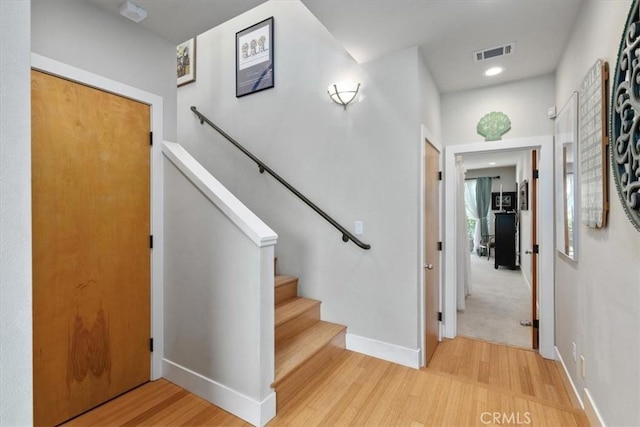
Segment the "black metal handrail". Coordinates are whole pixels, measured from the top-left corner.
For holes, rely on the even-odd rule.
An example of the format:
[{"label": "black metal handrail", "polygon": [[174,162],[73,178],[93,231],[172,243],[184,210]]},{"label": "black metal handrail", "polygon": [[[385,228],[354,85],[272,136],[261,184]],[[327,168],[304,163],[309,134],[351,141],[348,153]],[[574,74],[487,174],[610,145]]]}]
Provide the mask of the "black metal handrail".
[{"label": "black metal handrail", "polygon": [[258,165],[260,174],[266,172],[269,174],[290,191],[322,217],[342,233],[342,241],[347,242],[350,240],[359,247],[366,250],[370,249],[371,245],[362,242],[346,229],[301,193],[254,155],[219,127],[212,122],[205,116],[197,110],[196,106],[192,106],[191,110],[196,114],[200,121],[201,125],[206,123],[222,135],[226,139]]}]

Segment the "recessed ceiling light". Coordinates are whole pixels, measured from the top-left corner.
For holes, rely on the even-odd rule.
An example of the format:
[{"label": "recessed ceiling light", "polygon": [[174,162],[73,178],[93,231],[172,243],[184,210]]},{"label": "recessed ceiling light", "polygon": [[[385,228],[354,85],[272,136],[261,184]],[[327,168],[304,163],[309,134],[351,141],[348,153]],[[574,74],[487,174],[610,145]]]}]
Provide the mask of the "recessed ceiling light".
[{"label": "recessed ceiling light", "polygon": [[485,71],[484,75],[489,77],[497,75],[503,72],[505,70],[501,67],[492,67]]},{"label": "recessed ceiling light", "polygon": [[496,162],[490,162],[489,165],[494,166],[492,165],[496,165]]}]

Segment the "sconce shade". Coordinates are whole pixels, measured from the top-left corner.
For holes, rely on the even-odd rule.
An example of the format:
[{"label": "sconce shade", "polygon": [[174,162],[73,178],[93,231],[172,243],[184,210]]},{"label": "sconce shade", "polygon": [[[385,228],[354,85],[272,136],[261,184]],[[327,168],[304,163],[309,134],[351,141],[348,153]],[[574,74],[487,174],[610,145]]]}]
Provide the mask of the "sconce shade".
[{"label": "sconce shade", "polygon": [[345,111],[347,106],[347,105],[351,103],[356,97],[359,91],[360,83],[350,82],[334,83],[328,87],[328,93],[331,99],[338,104],[344,106]]}]

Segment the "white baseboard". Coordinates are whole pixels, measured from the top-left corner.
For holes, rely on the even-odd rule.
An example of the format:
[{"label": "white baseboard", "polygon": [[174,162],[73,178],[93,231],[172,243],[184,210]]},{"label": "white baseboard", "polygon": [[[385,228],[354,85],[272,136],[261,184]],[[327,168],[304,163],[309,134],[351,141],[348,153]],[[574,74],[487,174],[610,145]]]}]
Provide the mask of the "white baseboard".
[{"label": "white baseboard", "polygon": [[587,389],[585,387],[584,392],[584,403],[585,401],[584,409],[590,424],[593,427],[607,427],[599,412],[592,397]]},{"label": "white baseboard", "polygon": [[244,420],[256,426],[262,427],[276,415],[276,393],[272,393],[262,402],[256,401],[240,393],[171,361],[163,358],[163,377],[169,381],[189,391]]},{"label": "white baseboard", "polygon": [[346,349],[356,352],[416,369],[420,369],[421,358],[419,349],[412,349],[351,334],[346,333]]},{"label": "white baseboard", "polygon": [[555,346],[556,359],[562,367],[563,373],[562,379],[565,385],[565,387],[570,388],[573,392],[573,394],[570,392],[570,397],[575,407],[578,404],[580,408],[584,409],[584,404],[576,387],[571,377],[557,346]]}]

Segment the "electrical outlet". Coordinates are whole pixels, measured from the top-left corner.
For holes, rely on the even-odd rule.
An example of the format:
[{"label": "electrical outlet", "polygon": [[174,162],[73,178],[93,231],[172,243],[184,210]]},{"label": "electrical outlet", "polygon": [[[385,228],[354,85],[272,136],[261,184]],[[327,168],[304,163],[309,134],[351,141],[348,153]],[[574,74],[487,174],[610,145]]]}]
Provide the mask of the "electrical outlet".
[{"label": "electrical outlet", "polygon": [[574,363],[577,362],[577,347],[575,342],[573,342],[572,345],[572,355]]},{"label": "electrical outlet", "polygon": [[355,234],[358,235],[363,235],[363,221],[355,221]]},{"label": "electrical outlet", "polygon": [[581,375],[584,380],[586,377],[585,359],[583,355],[581,355],[580,358]]}]

